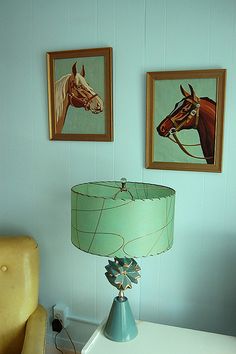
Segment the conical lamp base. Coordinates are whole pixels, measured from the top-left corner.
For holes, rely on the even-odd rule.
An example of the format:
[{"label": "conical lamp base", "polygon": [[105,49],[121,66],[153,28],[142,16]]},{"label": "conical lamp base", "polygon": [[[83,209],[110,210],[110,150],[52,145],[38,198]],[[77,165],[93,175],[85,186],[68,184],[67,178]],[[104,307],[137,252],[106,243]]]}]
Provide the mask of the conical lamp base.
[{"label": "conical lamp base", "polygon": [[136,337],[138,332],[137,328],[130,306],[127,298],[125,297],[121,298],[119,297],[114,298],[114,299],[106,325],[105,324],[104,334],[107,338],[113,341],[122,342],[129,341]]}]

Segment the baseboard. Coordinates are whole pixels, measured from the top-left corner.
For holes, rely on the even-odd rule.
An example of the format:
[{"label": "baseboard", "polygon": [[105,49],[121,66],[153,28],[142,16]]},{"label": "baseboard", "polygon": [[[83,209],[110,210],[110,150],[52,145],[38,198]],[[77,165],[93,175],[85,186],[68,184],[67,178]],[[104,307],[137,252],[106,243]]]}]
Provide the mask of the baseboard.
[{"label": "baseboard", "polygon": [[[56,347],[51,345],[51,344],[48,345],[47,343],[46,347],[45,354],[59,354],[59,351],[55,348]],[[62,348],[63,352],[63,354],[74,354],[74,351],[69,350],[64,348]],[[81,352],[80,351],[76,351],[76,354],[81,354]]]},{"label": "baseboard", "polygon": [[[76,319],[70,319],[68,327],[66,328],[75,346],[76,350],[76,354],[79,354],[86,343],[92,335],[97,328],[96,324],[78,320]],[[68,336],[65,330],[62,330],[62,332],[58,334],[56,339],[57,345],[63,352],[63,354],[74,354],[74,352],[72,344],[68,337]],[[46,337],[46,350],[45,354],[59,354],[59,351],[56,350],[55,343],[55,338],[56,332],[53,332],[49,324]]]},{"label": "baseboard", "polygon": [[[63,354],[74,354],[73,346],[72,345],[69,339],[64,337],[65,333],[60,333],[57,337],[56,341],[57,347],[63,351]],[[48,333],[46,337],[46,353],[44,354],[59,354],[60,352],[56,349],[55,342],[55,333],[51,332],[53,333]],[[76,349],[76,354],[79,354],[85,344],[85,342],[80,342],[72,338],[73,343]]]}]

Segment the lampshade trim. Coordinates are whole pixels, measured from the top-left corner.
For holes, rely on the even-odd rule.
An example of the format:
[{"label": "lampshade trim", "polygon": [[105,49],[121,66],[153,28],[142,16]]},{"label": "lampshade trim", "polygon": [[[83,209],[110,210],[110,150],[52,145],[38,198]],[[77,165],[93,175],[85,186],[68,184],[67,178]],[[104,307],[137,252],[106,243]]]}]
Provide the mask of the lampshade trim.
[{"label": "lampshade trim", "polygon": [[[130,200],[131,202],[144,201],[149,200],[153,201],[157,199],[159,200],[164,199],[169,196],[171,196],[175,194],[175,190],[169,187],[162,185],[153,184],[149,183],[137,182],[128,182],[129,185],[135,185],[131,188],[130,186],[128,192],[132,194],[132,198]],[[91,198],[105,199],[110,200],[118,200],[127,201],[127,199],[119,198],[117,198],[118,193],[116,191],[112,197],[110,195],[109,197],[99,196],[89,194],[76,191],[76,187],[86,186],[87,185],[91,185],[100,186],[108,188],[112,188],[116,190],[121,188],[120,185],[120,181],[106,181],[106,183],[113,183],[118,185],[116,186],[117,185],[112,186],[108,184],[107,184],[103,181],[99,182],[88,182],[79,184],[72,187],[71,190],[74,193],[83,196]],[[146,187],[142,189],[146,194],[145,188],[147,188],[147,186],[152,186],[154,187],[148,189],[148,190],[155,189],[156,191],[157,187],[160,187],[160,190],[164,190],[164,189],[169,192],[167,195],[163,196],[154,197],[150,197],[146,196],[145,198],[134,198],[132,193],[130,191],[133,189],[137,191],[138,190],[142,190],[136,188],[136,185],[142,185]],[[122,193],[122,190],[119,191]]]}]

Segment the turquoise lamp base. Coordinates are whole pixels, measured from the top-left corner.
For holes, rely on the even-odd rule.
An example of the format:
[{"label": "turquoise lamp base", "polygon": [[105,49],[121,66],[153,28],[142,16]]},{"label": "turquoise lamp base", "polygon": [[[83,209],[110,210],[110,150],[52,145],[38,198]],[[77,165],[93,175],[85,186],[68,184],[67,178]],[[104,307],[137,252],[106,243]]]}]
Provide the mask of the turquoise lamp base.
[{"label": "turquoise lamp base", "polygon": [[109,339],[113,341],[122,342],[130,341],[136,337],[138,333],[136,324],[129,304],[128,300],[125,296],[121,297],[118,296],[114,298],[112,306],[110,311],[109,316],[104,329],[104,335]]}]

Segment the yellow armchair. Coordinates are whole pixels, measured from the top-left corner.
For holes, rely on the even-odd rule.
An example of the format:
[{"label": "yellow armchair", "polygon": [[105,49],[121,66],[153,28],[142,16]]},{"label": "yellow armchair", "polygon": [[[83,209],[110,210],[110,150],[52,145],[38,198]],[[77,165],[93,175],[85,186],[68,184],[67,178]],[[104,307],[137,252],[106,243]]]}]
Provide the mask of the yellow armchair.
[{"label": "yellow armchair", "polygon": [[0,354],[43,354],[45,351],[46,311],[38,302],[39,274],[39,255],[38,246],[33,238],[26,236],[10,237],[4,236],[0,236],[0,329]]}]

